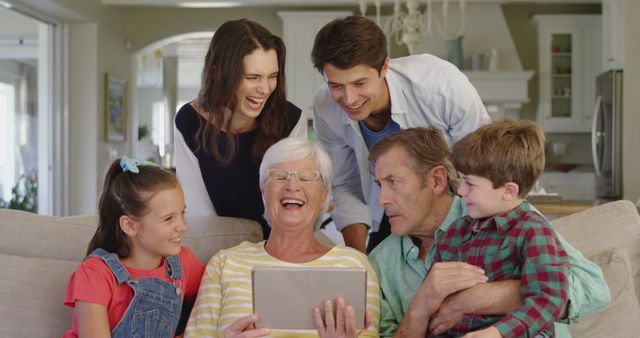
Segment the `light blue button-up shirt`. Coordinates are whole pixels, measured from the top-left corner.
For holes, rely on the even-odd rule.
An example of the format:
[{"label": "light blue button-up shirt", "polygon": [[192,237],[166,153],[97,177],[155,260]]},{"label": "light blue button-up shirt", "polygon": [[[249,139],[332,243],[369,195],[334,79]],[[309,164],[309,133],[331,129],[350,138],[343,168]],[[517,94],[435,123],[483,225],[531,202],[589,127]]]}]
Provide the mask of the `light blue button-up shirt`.
[{"label": "light blue button-up shirt", "polygon": [[[490,119],[479,95],[466,76],[450,63],[432,55],[422,54],[389,60],[389,68],[385,78],[389,91],[391,106],[391,118],[402,129],[433,126],[443,130],[445,139],[450,146],[482,125],[488,123]],[[331,158],[334,168],[334,176],[332,184],[332,196],[334,207],[331,218],[339,231],[350,224],[363,223],[376,229],[377,222],[382,215],[382,209],[377,206],[378,187],[372,181],[368,160],[369,153],[357,121],[351,120],[346,113],[333,99],[327,85],[323,84],[315,94],[313,105],[314,127],[318,139]]]}]

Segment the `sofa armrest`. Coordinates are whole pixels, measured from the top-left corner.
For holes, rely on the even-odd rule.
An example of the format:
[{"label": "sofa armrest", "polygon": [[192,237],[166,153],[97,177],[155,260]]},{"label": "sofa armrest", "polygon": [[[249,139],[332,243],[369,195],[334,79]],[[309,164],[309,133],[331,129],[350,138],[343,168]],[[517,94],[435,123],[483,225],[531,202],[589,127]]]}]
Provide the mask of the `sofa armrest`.
[{"label": "sofa armrest", "polygon": [[632,269],[632,275],[634,279],[636,297],[640,295],[640,218],[634,204],[629,201],[621,200],[600,205],[572,215],[556,219],[552,221],[554,228],[570,243],[588,257],[592,256],[613,248],[621,248],[628,254]]},{"label": "sofa armrest", "polygon": [[585,317],[579,324],[568,326],[572,336],[583,338],[595,338],[611,336],[622,337],[635,337],[640,331],[640,321],[636,320],[640,317],[640,306],[634,290],[634,282],[631,275],[632,270],[628,255],[625,250],[618,248],[609,249],[588,258],[601,268],[611,293],[611,303],[602,311]]}]

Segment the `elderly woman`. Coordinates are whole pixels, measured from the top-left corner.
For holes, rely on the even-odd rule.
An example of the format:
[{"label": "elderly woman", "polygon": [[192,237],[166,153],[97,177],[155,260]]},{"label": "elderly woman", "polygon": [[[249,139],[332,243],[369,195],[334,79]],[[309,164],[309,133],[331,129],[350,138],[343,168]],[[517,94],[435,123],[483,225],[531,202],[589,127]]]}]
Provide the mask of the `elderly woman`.
[{"label": "elderly woman", "polygon": [[[265,216],[272,228],[269,240],[256,243],[245,242],[233,248],[222,250],[211,258],[205,270],[197,300],[188,323],[186,336],[241,337],[258,337],[270,334],[281,337],[357,337],[377,337],[379,316],[379,288],[377,278],[366,257],[354,249],[343,247],[325,247],[315,239],[314,234],[328,205],[332,168],[329,157],[320,146],[300,138],[286,138],[271,146],[266,152],[259,169],[260,186],[265,206]],[[343,267],[367,268],[367,330],[357,332],[353,310],[340,299],[335,302],[337,318],[333,317],[332,302],[326,302],[324,309],[315,311],[317,331],[279,330],[255,327],[256,317],[252,315],[251,269],[257,267]]]}]

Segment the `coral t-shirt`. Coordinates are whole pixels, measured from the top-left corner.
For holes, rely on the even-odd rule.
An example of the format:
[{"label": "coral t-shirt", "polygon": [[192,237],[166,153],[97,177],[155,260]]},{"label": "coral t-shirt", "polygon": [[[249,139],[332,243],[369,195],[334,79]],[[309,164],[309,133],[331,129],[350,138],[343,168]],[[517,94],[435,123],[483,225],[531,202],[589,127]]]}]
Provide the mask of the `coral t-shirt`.
[{"label": "coral t-shirt", "polygon": [[[115,276],[103,260],[98,257],[90,257],[83,262],[71,276],[67,286],[64,303],[67,306],[75,308],[76,301],[90,302],[104,305],[107,309],[110,330],[112,331],[124,315],[134,295],[133,289],[127,284],[118,285]],[[190,249],[182,247],[178,257],[182,266],[183,276],[181,283],[183,299],[195,298],[197,294],[204,268],[203,264],[195,257]],[[165,281],[172,282],[167,274],[164,260],[158,268],[150,270],[134,269],[123,264],[133,279],[150,278],[158,278]],[[72,329],[64,333],[63,338],[73,338],[78,337],[78,331],[76,314],[74,309],[72,325]]]}]

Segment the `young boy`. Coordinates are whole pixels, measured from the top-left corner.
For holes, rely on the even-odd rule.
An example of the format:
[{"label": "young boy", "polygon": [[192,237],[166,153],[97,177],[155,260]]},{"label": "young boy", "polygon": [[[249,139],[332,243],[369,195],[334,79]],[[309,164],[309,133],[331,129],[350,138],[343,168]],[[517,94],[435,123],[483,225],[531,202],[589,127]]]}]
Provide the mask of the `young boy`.
[{"label": "young boy", "polygon": [[452,151],[452,161],[461,181],[457,192],[465,201],[468,215],[457,220],[438,241],[435,261],[461,261],[478,266],[484,269],[489,281],[521,279],[520,293],[523,304],[520,308],[503,315],[487,316],[465,314],[462,320],[447,333],[455,336],[474,331],[473,337],[554,337],[553,323],[560,315],[567,302],[568,281],[567,276],[569,265],[568,257],[547,220],[524,199],[542,173],[544,166],[544,135],[535,122],[504,120],[486,125],[471,133],[455,144]]}]

